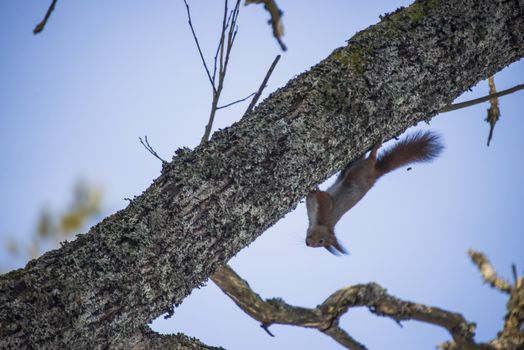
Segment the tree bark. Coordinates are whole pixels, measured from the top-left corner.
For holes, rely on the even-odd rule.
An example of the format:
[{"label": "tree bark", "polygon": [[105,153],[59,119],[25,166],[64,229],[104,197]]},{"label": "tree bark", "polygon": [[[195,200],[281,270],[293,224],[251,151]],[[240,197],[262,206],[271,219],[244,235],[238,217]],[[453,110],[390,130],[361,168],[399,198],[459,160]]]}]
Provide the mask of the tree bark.
[{"label": "tree bark", "polygon": [[356,34],[346,46],[335,50],[331,55],[272,94],[257,108],[232,126],[214,134],[211,140],[193,150],[179,149],[172,162],[164,165],[161,174],[143,194],[137,197],[124,209],[108,217],[75,240],[28,263],[26,267],[0,276],[0,348],[124,348],[136,345],[136,334],[147,323],[179,303],[218,268],[294,207],[309,189],[341,168],[350,160],[360,156],[379,138],[387,139],[400,134],[408,127],[420,121],[429,121],[436,113],[464,91],[523,56],[524,50],[524,11],[518,0],[506,1],[429,0],[416,2],[411,6],[384,17],[380,23]]}]

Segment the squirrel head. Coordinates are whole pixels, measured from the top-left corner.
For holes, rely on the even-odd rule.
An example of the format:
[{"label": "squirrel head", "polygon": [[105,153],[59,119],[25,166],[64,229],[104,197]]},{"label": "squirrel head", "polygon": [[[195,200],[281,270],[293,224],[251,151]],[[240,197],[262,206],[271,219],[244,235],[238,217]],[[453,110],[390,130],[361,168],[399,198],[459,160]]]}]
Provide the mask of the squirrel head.
[{"label": "squirrel head", "polygon": [[306,239],[306,245],[310,247],[322,247],[326,248],[329,252],[335,255],[343,254],[347,254],[346,250],[338,241],[336,237],[334,232],[334,228],[326,225],[314,225],[308,229]]}]

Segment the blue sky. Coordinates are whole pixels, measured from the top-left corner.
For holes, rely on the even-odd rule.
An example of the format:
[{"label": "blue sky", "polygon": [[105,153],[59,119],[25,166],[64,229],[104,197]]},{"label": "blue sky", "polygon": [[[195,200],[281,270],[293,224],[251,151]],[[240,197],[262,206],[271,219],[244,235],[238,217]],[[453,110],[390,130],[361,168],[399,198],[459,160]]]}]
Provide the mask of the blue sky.
[{"label": "blue sky", "polygon": [[[103,187],[105,215],[126,207],[125,198],[141,193],[159,173],[160,162],[146,152],[137,140],[145,134],[161,156],[169,160],[179,146],[195,147],[201,139],[209,112],[212,93],[189,30],[182,1],[120,1],[59,2],[44,32],[34,37],[31,30],[42,18],[50,1],[19,0],[0,3],[0,179],[0,242],[12,238],[23,243],[34,228],[38,214],[45,205],[58,211],[68,203],[71,190],[78,178],[86,179]],[[520,273],[524,268],[522,220],[524,216],[521,151],[524,147],[522,110],[523,92],[500,98],[501,120],[497,125],[491,147],[487,148],[486,103],[435,117],[431,124],[418,127],[440,132],[447,147],[441,157],[430,164],[416,165],[411,172],[400,170],[382,178],[370,192],[337,226],[338,237],[352,254],[337,258],[322,250],[304,246],[307,217],[303,203],[230,261],[232,266],[263,297],[281,297],[291,304],[313,308],[339,287],[375,281],[398,297],[459,312],[478,325],[478,340],[491,339],[502,326],[506,297],[485,285],[465,253],[470,247],[486,253],[501,275],[509,279],[511,263],[516,263]],[[379,15],[410,3],[406,1],[332,1],[328,4],[318,1],[282,2],[287,48],[271,78],[264,97],[344,44],[355,32],[379,21]],[[194,291],[175,312],[174,318],[154,321],[153,328],[162,332],[184,332],[209,344],[234,349],[320,349],[339,349],[338,345],[318,331],[286,326],[272,326],[273,339],[209,281],[206,287]],[[260,6],[241,7],[238,38],[233,52],[222,101],[228,103],[256,91],[275,55],[281,53],[266,22],[269,17]],[[351,335],[372,349],[428,349],[449,339],[446,332],[436,327],[412,321],[400,328],[394,321],[372,315],[365,309],[354,309],[342,318],[341,324]],[[219,33],[221,2],[191,2],[194,24],[206,56],[211,60]],[[501,90],[523,82],[524,63],[518,61],[497,74],[494,81]],[[219,111],[213,130],[233,124],[246,108],[246,103]],[[0,267],[13,268],[26,264],[0,250]],[[488,93],[485,81],[458,99],[471,99]]]}]

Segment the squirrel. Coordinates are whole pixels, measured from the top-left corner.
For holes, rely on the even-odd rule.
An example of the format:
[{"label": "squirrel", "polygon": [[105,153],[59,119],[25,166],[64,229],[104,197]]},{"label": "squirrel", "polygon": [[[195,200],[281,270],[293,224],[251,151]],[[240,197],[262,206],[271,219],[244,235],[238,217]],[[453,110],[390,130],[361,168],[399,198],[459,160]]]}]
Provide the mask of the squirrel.
[{"label": "squirrel", "polygon": [[309,193],[306,198],[306,205],[309,222],[309,226],[307,230],[306,245],[310,247],[323,247],[333,254],[338,256],[338,253],[347,254],[346,250],[338,241],[335,235],[334,227],[344,214],[360,201],[380,177],[400,167],[413,163],[430,161],[439,156],[444,147],[438,134],[429,131],[423,132],[419,131],[408,136],[385,151],[377,157],[377,153],[382,144],[382,140],[376,142],[372,148],[368,157],[363,156],[359,159],[349,163],[339,175],[334,184],[329,187],[326,191],[314,190]]}]

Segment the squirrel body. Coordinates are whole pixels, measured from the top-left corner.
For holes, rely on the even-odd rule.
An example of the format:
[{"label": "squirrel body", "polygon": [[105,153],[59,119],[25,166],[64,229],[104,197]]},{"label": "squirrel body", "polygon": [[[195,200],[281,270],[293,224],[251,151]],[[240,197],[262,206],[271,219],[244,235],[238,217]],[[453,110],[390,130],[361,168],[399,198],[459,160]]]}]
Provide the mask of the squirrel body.
[{"label": "squirrel body", "polygon": [[329,187],[326,191],[314,190],[309,193],[306,198],[306,206],[308,214],[309,224],[306,240],[306,245],[312,247],[324,247],[333,254],[342,253],[347,253],[343,246],[339,244],[334,231],[334,227],[344,214],[359,202],[380,177],[400,167],[413,163],[431,161],[441,153],[443,146],[438,135],[429,131],[413,133],[383,152],[377,157],[378,150],[383,142],[377,142],[372,148],[368,157],[364,156],[357,160],[348,164],[345,169],[341,171],[334,184]]}]

